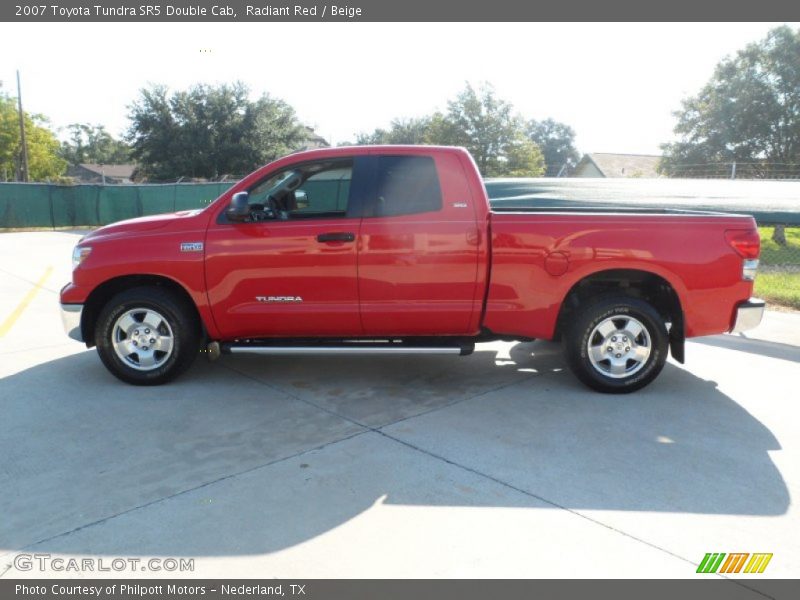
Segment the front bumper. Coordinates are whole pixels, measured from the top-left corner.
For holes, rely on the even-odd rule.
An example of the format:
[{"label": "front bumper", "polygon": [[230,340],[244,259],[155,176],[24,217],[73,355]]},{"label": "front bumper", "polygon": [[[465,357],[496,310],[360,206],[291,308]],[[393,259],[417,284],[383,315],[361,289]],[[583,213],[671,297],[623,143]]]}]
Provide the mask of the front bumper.
[{"label": "front bumper", "polygon": [[60,306],[61,317],[65,332],[71,338],[77,341],[84,342],[81,329],[81,320],[83,308],[83,304],[62,304]]},{"label": "front bumper", "polygon": [[755,328],[761,323],[765,309],[765,301],[755,298],[750,299],[739,304],[736,310],[736,316],[733,328],[731,329],[731,333],[735,333],[744,331]]}]

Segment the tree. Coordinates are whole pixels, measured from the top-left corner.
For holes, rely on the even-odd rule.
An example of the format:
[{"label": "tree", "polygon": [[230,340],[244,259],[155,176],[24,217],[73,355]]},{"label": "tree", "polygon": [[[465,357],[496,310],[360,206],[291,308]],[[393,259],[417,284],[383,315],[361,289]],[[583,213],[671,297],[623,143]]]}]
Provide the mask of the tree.
[{"label": "tree", "polygon": [[140,91],[140,98],[129,108],[131,125],[125,138],[132,144],[132,155],[142,167],[141,174],[154,179],[173,179],[181,176],[215,178],[225,174],[242,174],[295,150],[305,137],[305,129],[297,120],[293,109],[283,101],[264,95],[255,101],[248,100],[249,90],[245,85],[238,82],[232,85],[213,86],[198,84],[185,91],[170,93],[165,86],[154,86]]},{"label": "tree", "polygon": [[372,134],[360,134],[357,138],[357,144],[432,144],[464,146],[471,152],[482,174],[487,177],[505,176],[526,177],[540,176],[544,171],[544,160],[538,146],[526,138],[524,120],[514,113],[512,104],[496,97],[493,87],[485,83],[477,92],[469,83],[454,99],[448,102],[448,110],[444,113],[436,112],[428,116],[415,119],[397,119],[392,121],[390,129],[376,129]]},{"label": "tree", "polygon": [[[57,178],[64,173],[67,163],[59,155],[59,143],[52,131],[46,127],[47,121],[43,116],[24,113],[24,121],[28,154],[28,173],[30,181],[43,181]],[[18,179],[20,175],[22,150],[19,126],[19,115],[16,99],[0,94],[0,179]]]},{"label": "tree", "polygon": [[506,151],[506,159],[502,174],[508,177],[524,177],[539,176],[545,172],[545,158],[539,146],[523,135],[518,135],[516,140],[509,144]]},{"label": "tree", "polygon": [[795,31],[786,25],[770,31],[764,40],[747,46],[733,57],[726,58],[718,64],[711,78],[698,94],[683,101],[681,110],[675,112],[677,141],[662,145],[664,154],[660,169],[670,175],[681,175],[691,171],[691,165],[706,165],[716,163],[751,163],[752,175],[767,177],[800,162],[800,30]]},{"label": "tree", "polygon": [[122,141],[114,139],[102,125],[79,124],[75,123],[66,127],[70,133],[69,141],[62,142],[60,153],[63,158],[73,165],[84,163],[103,164],[124,164],[130,161],[131,148]]},{"label": "tree", "polygon": [[401,119],[396,119],[391,122],[391,128],[387,130],[379,128],[370,134],[362,133],[357,136],[356,144],[363,145],[409,144],[414,145],[431,143],[430,136],[431,117],[421,117],[423,118]]},{"label": "tree", "polygon": [[541,148],[546,166],[545,176],[556,177],[566,165],[569,169],[577,164],[579,156],[574,144],[575,134],[574,130],[567,125],[548,118],[541,121],[531,120],[527,123],[526,130],[528,138]]},{"label": "tree", "polygon": [[471,152],[482,174],[488,177],[506,175],[506,153],[518,139],[518,134],[523,127],[521,118],[514,115],[512,104],[496,97],[493,87],[485,83],[478,92],[468,83],[455,99],[449,102],[446,120],[451,126],[447,130],[447,143],[464,146]]}]

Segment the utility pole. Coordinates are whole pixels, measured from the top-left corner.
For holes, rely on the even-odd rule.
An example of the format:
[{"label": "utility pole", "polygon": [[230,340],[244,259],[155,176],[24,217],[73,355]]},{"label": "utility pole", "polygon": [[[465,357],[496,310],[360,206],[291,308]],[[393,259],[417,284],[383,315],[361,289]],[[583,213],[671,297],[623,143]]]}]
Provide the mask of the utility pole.
[{"label": "utility pole", "polygon": [[19,69],[16,72],[17,82],[19,119],[21,148],[21,178],[23,182],[29,182],[28,156],[28,151],[25,133],[24,115],[22,105],[22,99]]}]

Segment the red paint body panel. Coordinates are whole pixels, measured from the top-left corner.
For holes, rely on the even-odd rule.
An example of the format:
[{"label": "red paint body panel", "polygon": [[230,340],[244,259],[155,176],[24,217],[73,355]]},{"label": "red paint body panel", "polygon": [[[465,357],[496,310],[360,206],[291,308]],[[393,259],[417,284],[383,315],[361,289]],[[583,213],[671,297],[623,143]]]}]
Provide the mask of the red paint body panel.
[{"label": "red paint body panel", "polygon": [[167,278],[180,285],[188,294],[196,306],[210,336],[220,335],[213,320],[206,292],[203,252],[181,252],[180,247],[181,242],[202,242],[205,236],[209,215],[207,211],[185,211],[179,213],[134,219],[113,224],[93,231],[82,239],[81,245],[93,247],[91,254],[73,273],[72,282],[61,293],[61,303],[84,303],[92,291],[102,284],[117,278],[132,275],[151,275]]},{"label": "red paint body panel", "polygon": [[[491,278],[484,325],[496,333],[509,333],[547,339],[552,338],[561,304],[573,285],[592,273],[615,269],[637,269],[658,275],[670,283],[677,294],[684,312],[686,335],[690,337],[728,331],[732,325],[735,305],[751,296],[752,283],[741,280],[742,261],[724,240],[725,229],[746,228],[752,219],[737,217],[707,217],[672,215],[607,215],[494,213],[492,217],[492,261]],[[564,275],[551,275],[545,267],[547,258],[555,253],[566,256],[568,261]]]},{"label": "red paint body panel", "polygon": [[[361,316],[365,335],[394,335],[417,336],[446,335],[473,335],[478,333],[478,320],[473,317],[481,312],[482,296],[478,284],[479,255],[486,250],[481,241],[481,230],[476,221],[472,198],[458,153],[433,152],[433,158],[439,175],[442,194],[442,210],[403,216],[362,218],[359,238],[358,271]],[[421,154],[418,148],[396,151],[392,154]]]},{"label": "red paint body panel", "polygon": [[[742,260],[725,240],[725,230],[754,228],[752,217],[712,215],[490,212],[484,185],[470,155],[462,149],[431,147],[385,147],[323,149],[287,156],[250,174],[204,210],[130,220],[98,229],[80,242],[93,251],[73,273],[73,282],[62,290],[61,302],[81,304],[103,282],[126,275],[153,275],[168,278],[183,287],[197,307],[211,338],[223,341],[247,337],[473,336],[486,328],[497,334],[550,339],[554,334],[559,310],[569,290],[583,278],[603,270],[636,269],[659,275],[673,286],[683,307],[687,337],[719,333],[731,329],[736,305],[750,297],[753,283],[742,281]],[[374,154],[431,156],[439,176],[443,203],[440,211],[389,217],[349,216],[231,224],[220,219],[234,193],[249,189],[267,176],[298,163],[342,157],[366,157]],[[319,242],[316,235],[333,231],[354,233],[353,242]],[[258,296],[302,297],[302,302],[264,303]],[[203,242],[203,251],[184,251],[181,243]]]},{"label": "red paint body panel", "polygon": [[[319,243],[316,238],[318,234],[334,231],[358,232],[360,219],[325,219],[321,220],[270,222],[242,224],[211,224],[206,241],[206,271],[208,295],[222,338],[299,336],[306,335],[333,336],[357,336],[362,334],[359,310],[356,244],[341,242]],[[303,302],[269,303],[257,301],[257,296],[299,296]]]}]

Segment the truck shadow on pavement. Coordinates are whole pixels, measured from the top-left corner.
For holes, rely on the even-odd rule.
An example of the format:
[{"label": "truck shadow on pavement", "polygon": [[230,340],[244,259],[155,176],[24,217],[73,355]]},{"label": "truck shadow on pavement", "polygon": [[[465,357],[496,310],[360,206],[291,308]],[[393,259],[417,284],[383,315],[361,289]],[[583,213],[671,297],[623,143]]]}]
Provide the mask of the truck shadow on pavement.
[{"label": "truck shadow on pavement", "polygon": [[606,396],[584,389],[565,369],[556,344],[536,343],[482,345],[472,357],[345,358],[315,357],[226,357],[213,364],[199,359],[191,371],[174,383],[152,389],[122,385],[105,371],[93,351],[69,355],[3,379],[0,487],[0,553],[25,551],[112,555],[231,555],[273,552],[314,538],[380,506],[493,507],[781,516],[789,507],[788,488],[767,453],[780,447],[770,430],[710,382],[669,363],[656,383],[634,395]]}]

